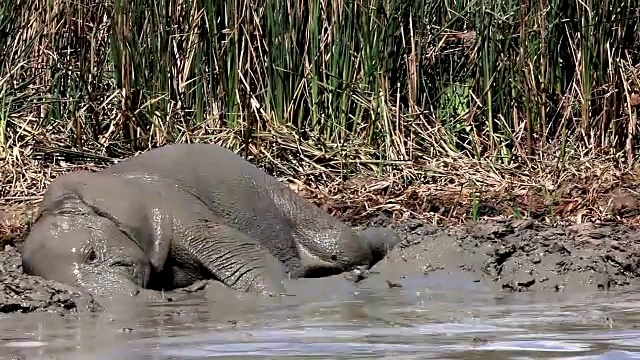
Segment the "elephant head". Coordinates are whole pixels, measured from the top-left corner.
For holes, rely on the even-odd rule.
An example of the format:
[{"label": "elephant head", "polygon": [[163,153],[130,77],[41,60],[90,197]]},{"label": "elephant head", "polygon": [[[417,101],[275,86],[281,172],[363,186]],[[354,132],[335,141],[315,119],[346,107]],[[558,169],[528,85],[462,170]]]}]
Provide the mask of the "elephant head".
[{"label": "elephant head", "polygon": [[35,223],[23,246],[23,271],[28,274],[42,277],[86,289],[89,293],[99,296],[116,293],[135,294],[148,283],[152,268],[149,260],[142,250],[111,222],[107,219],[91,214],[70,216],[62,214],[45,215]]},{"label": "elephant head", "polygon": [[[103,192],[104,185],[113,183],[115,179],[100,177],[88,172],[77,172],[72,176],[64,175],[49,187],[43,198],[38,216],[24,242],[22,260],[24,273],[77,286],[83,288],[96,295],[111,294],[116,292],[135,294],[142,288],[146,287],[154,270],[154,258],[135,235],[136,229],[130,230],[110,214],[113,209],[105,208],[103,199],[114,200],[109,202],[126,208],[131,199],[124,186],[118,187],[122,190],[118,194]],[[140,209],[133,207],[130,213],[140,216]]]}]

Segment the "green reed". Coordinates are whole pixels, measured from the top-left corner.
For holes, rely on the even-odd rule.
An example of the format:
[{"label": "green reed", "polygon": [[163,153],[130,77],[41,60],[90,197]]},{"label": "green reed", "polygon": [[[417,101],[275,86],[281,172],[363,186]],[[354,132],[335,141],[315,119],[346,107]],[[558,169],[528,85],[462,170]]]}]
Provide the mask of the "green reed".
[{"label": "green reed", "polygon": [[303,143],[307,149],[337,157],[342,163],[441,156],[456,153],[508,163],[532,156],[561,160],[590,153],[635,152],[635,108],[629,113],[628,96],[639,88],[633,68],[639,63],[639,8],[635,2],[547,1],[538,3],[516,0],[489,1],[371,0],[270,0],[238,1],[172,0],[46,1],[6,0],[0,8],[0,140],[8,147],[45,141],[114,154],[177,141],[209,141],[229,133],[250,142],[260,140]]}]

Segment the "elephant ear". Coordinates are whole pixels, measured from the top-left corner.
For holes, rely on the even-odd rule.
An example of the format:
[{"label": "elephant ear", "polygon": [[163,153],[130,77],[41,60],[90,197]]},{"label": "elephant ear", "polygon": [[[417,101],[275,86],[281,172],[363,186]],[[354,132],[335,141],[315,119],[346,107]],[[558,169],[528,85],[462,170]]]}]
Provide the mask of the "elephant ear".
[{"label": "elephant ear", "polygon": [[171,215],[162,211],[158,206],[154,206],[155,200],[161,197],[159,188],[149,186],[143,182],[98,172],[80,174],[73,179],[73,192],[98,215],[110,220],[138,246],[143,250],[154,269],[158,272],[162,270],[170,251],[173,234],[172,232],[173,224]]}]

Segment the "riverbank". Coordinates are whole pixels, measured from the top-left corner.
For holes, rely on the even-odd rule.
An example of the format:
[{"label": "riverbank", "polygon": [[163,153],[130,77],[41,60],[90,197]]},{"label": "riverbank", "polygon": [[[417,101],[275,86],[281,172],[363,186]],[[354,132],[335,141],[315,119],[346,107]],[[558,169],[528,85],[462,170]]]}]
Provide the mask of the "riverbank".
[{"label": "riverbank", "polygon": [[[468,158],[441,158],[430,162],[416,161],[379,176],[364,171],[345,180],[327,169],[320,180],[310,161],[296,171],[270,158],[251,153],[251,160],[289,184],[294,191],[318,205],[325,211],[354,226],[372,224],[394,227],[406,240],[365,276],[355,276],[358,286],[378,288],[401,285],[404,277],[419,274],[427,276],[436,272],[464,271],[499,292],[607,290],[632,285],[640,275],[640,195],[635,189],[640,188],[640,178],[636,171],[610,159],[587,159],[557,166],[540,161],[527,165],[500,166],[495,163],[473,161]],[[101,310],[93,300],[65,286],[22,274],[20,254],[22,240],[37,209],[38,202],[49,183],[61,174],[81,169],[98,169],[108,165],[106,161],[68,160],[43,161],[19,152],[10,166],[1,171],[3,182],[0,222],[0,312],[52,311],[61,314]]]},{"label": "riverbank", "polygon": [[[394,222],[383,215],[371,220],[376,225],[390,226],[400,233],[404,239],[387,257],[362,276],[356,276],[352,273],[339,275],[368,289],[400,287],[406,277],[420,275],[426,277],[438,272],[467,272],[474,280],[494,288],[496,292],[517,292],[538,291],[565,292],[602,291],[636,285],[640,276],[640,231],[621,224],[604,224],[554,225],[532,220],[498,219],[448,226],[431,225],[419,220],[413,220]],[[20,253],[21,240],[18,236],[5,245],[0,254],[0,313],[48,311],[63,315],[101,311],[101,306],[88,296],[64,285],[22,274]]]},{"label": "riverbank", "polygon": [[394,225],[405,237],[405,241],[372,269],[373,276],[364,282],[401,282],[405,276],[421,273],[427,276],[435,272],[453,272],[462,270],[471,274],[477,282],[483,282],[498,291],[515,292],[538,291],[571,291],[588,292],[626,287],[637,284],[640,273],[640,231],[621,225],[597,225],[590,223],[565,226],[547,224],[530,220],[499,219],[450,227],[433,226],[413,221]]}]

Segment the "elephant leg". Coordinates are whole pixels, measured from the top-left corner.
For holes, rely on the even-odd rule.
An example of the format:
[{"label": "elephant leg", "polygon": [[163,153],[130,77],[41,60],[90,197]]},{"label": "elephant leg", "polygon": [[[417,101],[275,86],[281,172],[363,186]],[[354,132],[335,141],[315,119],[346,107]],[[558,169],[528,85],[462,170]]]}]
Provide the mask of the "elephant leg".
[{"label": "elephant leg", "polygon": [[[182,239],[184,247],[180,252],[185,252],[204,267],[218,280],[229,287],[238,291],[273,296],[283,294],[285,290],[285,281],[288,277],[284,264],[280,261],[255,239],[235,229],[220,222],[201,219],[183,228],[184,239]],[[173,257],[180,257],[177,253]]]}]

